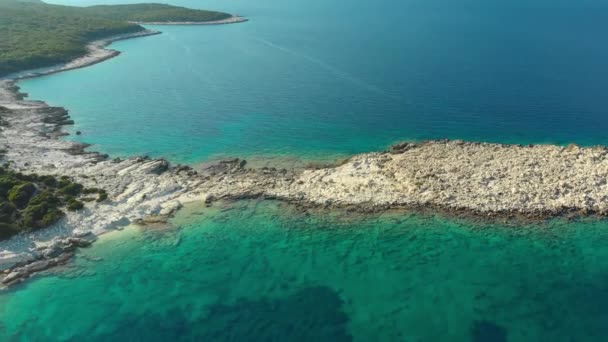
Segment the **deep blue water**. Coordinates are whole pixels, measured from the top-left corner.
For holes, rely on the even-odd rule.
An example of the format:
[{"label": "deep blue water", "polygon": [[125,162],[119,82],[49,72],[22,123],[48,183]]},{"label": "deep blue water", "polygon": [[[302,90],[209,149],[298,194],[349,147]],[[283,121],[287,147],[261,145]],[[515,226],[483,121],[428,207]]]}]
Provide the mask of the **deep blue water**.
[{"label": "deep blue water", "polygon": [[[164,31],[163,35],[115,43],[113,47],[125,53],[117,59],[81,70],[21,83],[34,97],[69,108],[82,135],[76,139],[100,145],[96,148],[114,155],[151,154],[182,162],[197,162],[216,155],[287,154],[305,156],[344,154],[381,149],[398,140],[442,138],[525,143],[550,142],[555,143],[608,144],[608,96],[608,44],[604,44],[608,26],[608,1],[477,1],[300,0],[218,1],[178,1],[173,3],[195,7],[223,10],[248,16],[251,23],[214,27],[152,27]],[[63,3],[86,4],[91,2],[78,0]]]}]

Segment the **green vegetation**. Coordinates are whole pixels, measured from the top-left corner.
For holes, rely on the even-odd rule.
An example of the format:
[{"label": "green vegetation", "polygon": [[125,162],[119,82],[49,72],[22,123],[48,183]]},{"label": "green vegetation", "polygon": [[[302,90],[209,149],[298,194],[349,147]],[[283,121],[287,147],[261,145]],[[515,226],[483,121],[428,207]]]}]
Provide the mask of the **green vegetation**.
[{"label": "green vegetation", "polygon": [[84,11],[93,16],[109,19],[116,20],[136,22],[201,22],[215,21],[230,18],[229,14],[220,12],[197,10],[162,4],[136,4],[132,5],[107,5],[95,6],[84,8]]},{"label": "green vegetation", "polygon": [[98,193],[97,201],[107,198],[107,193],[101,189],[86,189],[80,184],[72,182],[67,176],[58,180],[51,176],[39,176],[35,174],[27,175],[12,171],[5,167],[0,167],[0,240],[8,238],[20,232],[30,231],[46,227],[56,222],[66,214],[60,209],[64,207],[71,211],[81,210],[85,204],[75,198],[83,193],[91,194]]},{"label": "green vegetation", "polygon": [[105,201],[108,197],[108,196],[105,190],[101,190],[103,191],[99,192],[99,196],[97,200],[96,200],[97,202],[101,202]]},{"label": "green vegetation", "polygon": [[141,31],[145,28],[130,22],[171,21],[187,21],[202,22],[228,18],[228,14],[217,12],[194,10],[166,5],[153,4],[76,7],[53,5],[37,1],[0,0],[0,76],[29,69],[46,67],[67,62],[86,53],[86,44],[91,41],[108,37],[114,35]]},{"label": "green vegetation", "polygon": [[27,182],[18,183],[9,190],[7,199],[18,208],[24,208],[28,205],[29,200],[36,190],[36,188],[33,183]]},{"label": "green vegetation", "polygon": [[68,205],[68,210],[72,211],[76,211],[82,209],[84,206],[83,202],[76,200],[72,200]]}]

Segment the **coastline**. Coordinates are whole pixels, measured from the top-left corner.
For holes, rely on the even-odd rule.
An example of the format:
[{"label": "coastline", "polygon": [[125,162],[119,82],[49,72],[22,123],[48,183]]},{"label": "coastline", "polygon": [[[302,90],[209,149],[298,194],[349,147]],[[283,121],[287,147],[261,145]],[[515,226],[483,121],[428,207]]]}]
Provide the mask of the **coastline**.
[{"label": "coastline", "polygon": [[228,18],[220,20],[203,22],[179,22],[175,21],[165,22],[148,22],[130,21],[129,23],[137,24],[142,25],[223,25],[227,24],[244,23],[250,20],[240,15],[234,15]]},{"label": "coastline", "polygon": [[40,71],[25,71],[14,74],[14,76],[9,75],[3,79],[16,81],[51,75],[57,73],[88,67],[105,61],[120,55],[120,51],[106,48],[107,46],[117,41],[143,37],[161,34],[163,32],[147,29],[142,31],[112,36],[107,38],[90,42],[87,46],[87,52],[86,54],[67,63],[47,68],[44,68]]},{"label": "coastline", "polygon": [[526,146],[440,140],[417,143],[404,143],[393,146],[391,151],[359,154],[339,164],[317,168],[278,169],[270,166],[248,167],[246,161],[238,159],[224,160],[196,169],[188,166],[172,165],[167,160],[136,157],[121,160],[85,150],[89,146],[62,139],[62,126],[71,124],[67,111],[60,107],[52,107],[41,101],[26,100],[27,95],[20,92],[16,81],[90,66],[116,56],[120,53],[106,48],[113,41],[158,34],[159,31],[148,30],[131,34],[116,36],[90,43],[88,54],[69,63],[41,72],[30,73],[10,80],[0,80],[0,106],[7,109],[0,114],[7,125],[1,130],[0,141],[6,151],[3,157],[16,171],[46,175],[69,175],[84,186],[101,188],[108,192],[109,199],[102,203],[87,203],[82,212],[68,212],[64,219],[52,227],[0,241],[0,284],[10,285],[18,283],[35,273],[68,261],[76,248],[85,247],[98,235],[136,223],[146,224],[164,221],[187,203],[254,198],[278,199],[303,208],[341,208],[361,212],[378,212],[393,209],[442,212],[457,216],[470,216],[493,219],[522,217],[537,220],[570,215],[608,216],[608,149],[604,147],[583,148],[576,146],[534,145]]},{"label": "coastline", "polygon": [[[520,217],[532,220],[539,220],[570,215],[608,216],[608,148],[546,145],[512,145],[443,140],[394,145],[390,151],[358,154],[340,164],[315,168],[279,169],[271,167],[247,167],[247,162],[239,159],[221,160],[196,170],[189,166],[171,165],[167,160],[142,157],[117,159],[85,150],[87,146],[63,139],[62,125],[72,124],[66,109],[49,106],[44,102],[27,100],[14,81],[0,81],[0,106],[4,107],[2,118],[7,124],[2,131],[0,142],[6,151],[4,158],[16,171],[44,175],[68,175],[86,187],[96,187],[107,191],[110,199],[101,203],[88,202],[82,211],[68,213],[65,219],[51,227],[0,242],[0,270],[0,283],[11,284],[20,282],[31,274],[28,270],[65,263],[73,253],[75,246],[86,246],[98,235],[136,223],[142,224],[164,222],[186,203],[261,198],[285,201],[305,210],[314,208],[327,209],[338,208],[364,213],[395,209],[422,212],[440,212],[459,217],[468,216],[489,219],[511,219]],[[46,253],[61,259],[53,261],[42,257]]]},{"label": "coastline", "polygon": [[[19,283],[36,273],[69,262],[76,248],[86,247],[95,240],[98,235],[136,223],[145,223],[145,218],[153,217],[157,220],[166,220],[182,203],[173,200],[181,195],[190,184],[182,184],[182,174],[192,174],[192,168],[178,165],[173,168],[173,175],[153,180],[147,174],[160,175],[170,167],[165,160],[150,160],[146,157],[132,158],[125,162],[115,159],[110,163],[120,165],[111,172],[123,171],[132,175],[142,173],[146,175],[139,180],[160,182],[151,185],[139,182],[130,183],[126,178],[122,184],[114,184],[124,197],[108,201],[111,211],[99,210],[100,205],[88,203],[82,212],[67,212],[65,218],[51,227],[25,234],[20,234],[0,242],[0,289]],[[84,152],[88,145],[69,142],[58,138],[66,135],[61,127],[72,123],[65,108],[51,107],[41,101],[24,100],[28,95],[19,92],[18,81],[82,68],[97,64],[121,54],[117,51],[106,47],[116,41],[162,34],[160,31],[146,29],[138,32],[117,35],[90,42],[87,46],[88,53],[67,63],[43,69],[27,70],[0,78],[0,105],[2,118],[11,118],[1,130],[0,139],[5,147],[13,146],[10,152],[1,156],[8,163],[15,162],[7,155],[16,151],[16,159],[21,160],[20,152],[33,153],[23,159],[35,158],[30,162],[25,162],[23,170],[30,173],[74,175],[72,167],[93,166],[102,161],[108,162],[108,156],[93,152]],[[86,174],[73,177],[85,184],[97,184],[96,180],[92,183]],[[55,155],[49,158],[57,163],[43,164],[40,156],[49,157],[49,153]],[[148,189],[139,193],[128,186]],[[149,192],[154,192],[154,196],[146,198]],[[240,16],[238,22],[248,21]],[[117,210],[123,206],[127,211]]]}]

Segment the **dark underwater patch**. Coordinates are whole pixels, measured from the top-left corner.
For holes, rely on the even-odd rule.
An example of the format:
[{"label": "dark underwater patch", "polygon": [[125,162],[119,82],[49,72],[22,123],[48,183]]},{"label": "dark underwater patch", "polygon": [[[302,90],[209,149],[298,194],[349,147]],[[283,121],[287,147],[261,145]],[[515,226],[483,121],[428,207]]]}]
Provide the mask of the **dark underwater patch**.
[{"label": "dark underwater patch", "polygon": [[205,324],[207,328],[206,338],[216,341],[349,341],[353,340],[346,328],[349,319],[342,310],[342,301],[336,292],[326,287],[311,287],[298,292],[293,295],[282,300],[268,301],[253,301],[243,300],[231,306],[218,305],[213,308],[208,318],[200,324]]},{"label": "dark underwater patch", "polygon": [[211,307],[208,316],[203,320],[192,322],[187,310],[173,310],[162,314],[154,313],[149,315],[133,317],[125,320],[124,324],[110,332],[100,333],[99,329],[89,333],[86,340],[111,341],[215,341],[262,341],[266,342],[277,341],[324,341],[333,342],[352,341],[352,337],[347,329],[348,317],[342,310],[343,302],[336,292],[326,287],[310,287],[284,298],[276,300],[263,299],[258,301],[241,300],[233,305],[218,304]]},{"label": "dark underwater patch", "polygon": [[481,320],[483,321],[476,321],[474,322],[471,330],[473,342],[507,342],[507,330],[503,327],[489,321]]}]

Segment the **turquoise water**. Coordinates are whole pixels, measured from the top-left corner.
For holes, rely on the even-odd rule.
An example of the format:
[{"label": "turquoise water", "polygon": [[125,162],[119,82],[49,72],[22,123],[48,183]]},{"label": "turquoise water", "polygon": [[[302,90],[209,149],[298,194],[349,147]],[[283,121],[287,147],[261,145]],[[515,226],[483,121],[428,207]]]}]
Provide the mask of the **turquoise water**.
[{"label": "turquoise water", "polygon": [[[606,144],[608,71],[608,46],[602,42],[608,29],[608,5],[605,1],[477,0],[456,1],[420,0],[393,1],[385,0],[259,0],[178,1],[173,3],[197,7],[221,9],[251,17],[249,24],[214,27],[152,27],[164,31],[163,35],[115,43],[113,47],[124,52],[121,57],[83,70],[22,82],[24,89],[36,98],[69,108],[76,121],[75,129],[84,133],[74,139],[99,145],[95,148],[114,155],[146,154],[192,163],[218,155],[283,154],[305,156],[352,153],[382,149],[398,140],[440,138],[526,143],[535,142]],[[90,1],[75,0],[63,3],[90,5]]]},{"label": "turquoise water", "polygon": [[347,213],[302,213],[273,202],[242,202],[226,207],[207,209],[189,208],[175,220],[176,229],[163,230],[134,228],[105,237],[93,247],[81,252],[73,265],[57,274],[39,278],[7,294],[0,295],[1,340],[9,340],[18,335],[22,340],[109,341],[169,341],[177,338],[193,341],[604,341],[608,333],[608,282],[608,225],[596,222],[571,224],[558,222],[536,226],[509,227],[446,220],[442,218],[397,214],[357,218]]},{"label": "turquoise water", "polygon": [[[497,1],[279,0],[190,1],[171,3],[229,11],[251,17],[250,23],[215,27],[161,27],[162,35],[115,43],[112,47],[123,51],[121,57],[84,69],[20,83],[31,96],[69,109],[82,135],[69,138],[96,144],[95,149],[115,155],[147,154],[193,164],[219,156],[320,158],[380,149],[400,139],[456,138],[519,143],[539,142],[607,144],[608,48],[603,39],[608,27],[608,5],[602,1]],[[81,251],[70,266],[0,294],[0,341],[172,341],[581,341],[606,341],[608,331],[608,221],[557,221],[526,225],[491,224],[401,213],[361,216],[336,211],[302,212],[273,201],[246,201],[209,208],[190,207],[180,213],[169,228],[132,228],[106,235],[91,248]],[[82,0],[67,0],[62,4],[90,4]]]}]

